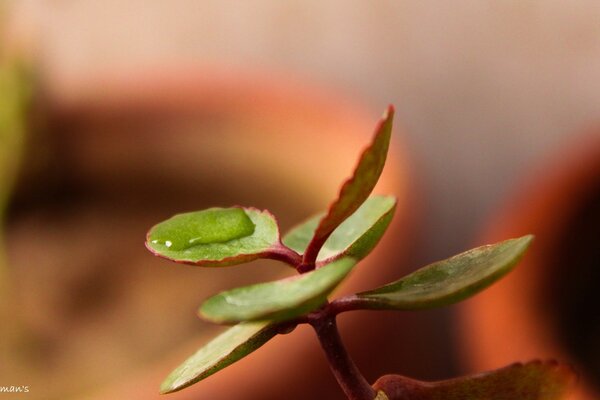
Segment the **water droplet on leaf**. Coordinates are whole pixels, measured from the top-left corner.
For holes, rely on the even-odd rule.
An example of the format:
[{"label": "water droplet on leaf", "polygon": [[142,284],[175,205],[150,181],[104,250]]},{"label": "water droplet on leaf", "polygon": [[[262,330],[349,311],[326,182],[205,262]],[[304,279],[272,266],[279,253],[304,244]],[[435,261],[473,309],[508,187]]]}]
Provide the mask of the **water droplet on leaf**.
[{"label": "water droplet on leaf", "polygon": [[175,216],[155,226],[150,233],[149,240],[154,244],[162,244],[170,250],[179,251],[198,245],[226,242],[254,234],[255,225],[242,208],[212,208],[206,210],[175,215]]}]

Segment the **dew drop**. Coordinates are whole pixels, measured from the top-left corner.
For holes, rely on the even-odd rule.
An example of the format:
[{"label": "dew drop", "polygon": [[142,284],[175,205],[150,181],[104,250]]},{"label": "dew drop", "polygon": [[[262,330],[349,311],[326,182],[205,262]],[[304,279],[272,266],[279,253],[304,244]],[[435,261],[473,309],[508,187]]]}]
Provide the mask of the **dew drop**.
[{"label": "dew drop", "polygon": [[176,215],[154,227],[150,234],[150,241],[153,245],[164,246],[169,250],[178,251],[185,250],[195,246],[226,242],[254,234],[255,226],[244,210],[240,208],[212,208],[206,210]]}]

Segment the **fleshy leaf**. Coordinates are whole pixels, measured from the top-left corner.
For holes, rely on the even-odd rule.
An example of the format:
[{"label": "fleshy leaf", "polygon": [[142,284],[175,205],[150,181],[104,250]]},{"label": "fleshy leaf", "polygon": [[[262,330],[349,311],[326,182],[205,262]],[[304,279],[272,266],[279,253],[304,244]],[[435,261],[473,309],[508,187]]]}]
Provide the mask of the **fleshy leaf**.
[{"label": "fleshy leaf", "polygon": [[273,251],[279,247],[279,233],[277,223],[273,216],[266,211],[261,211],[251,208],[212,208],[201,211],[179,214],[165,221],[154,226],[147,235],[146,246],[155,255],[179,262],[203,266],[223,266],[237,264],[263,257],[269,257]]},{"label": "fleshy leaf", "polygon": [[394,110],[391,105],[384,114],[376,129],[373,141],[363,152],[351,178],[344,182],[337,199],[331,204],[327,213],[321,220],[315,231],[314,235],[307,247],[303,259],[303,264],[310,265],[315,262],[322,246],[335,229],[345,220],[356,211],[359,207],[369,196],[376,184],[383,170],[388,151],[392,127]]},{"label": "fleshy leaf", "polygon": [[518,363],[493,371],[447,380],[435,382],[423,382],[397,375],[387,375],[379,378],[373,386],[375,390],[385,393],[388,400],[457,400],[461,399],[480,400],[555,400],[564,399],[576,378],[570,367],[553,361],[547,362],[534,361],[524,364]]},{"label": "fleshy leaf", "polygon": [[269,322],[251,322],[239,324],[228,329],[205,345],[172,372],[161,385],[160,391],[164,394],[174,392],[189,386],[213,374],[246,356],[263,345],[277,334],[276,326]]},{"label": "fleshy leaf", "polygon": [[153,229],[151,236],[151,243],[160,244],[173,251],[181,251],[197,245],[216,243],[222,243],[254,234],[255,226],[242,208],[212,208],[206,210],[176,215]]},{"label": "fleshy leaf", "polygon": [[427,308],[448,305],[462,300],[473,295],[482,290],[509,272],[519,261],[533,239],[532,234],[520,238],[507,240],[496,244],[479,247],[438,262],[429,265],[416,271],[397,281],[374,290],[360,293],[356,295],[359,302],[363,302],[359,308],[407,310]]},{"label": "fleshy leaf", "polygon": [[219,323],[231,323],[254,320],[270,320],[281,321],[293,318],[309,312],[319,307],[326,301],[327,297],[348,274],[356,263],[355,259],[348,257],[344,257],[311,272],[285,279],[238,288],[223,292],[210,298],[204,302],[199,311],[200,316],[208,320]]},{"label": "fleshy leaf", "polygon": [[[392,219],[396,205],[396,199],[391,196],[371,196],[359,208],[334,231],[324,244],[319,253],[317,262],[329,262],[342,256],[347,255],[359,260],[367,256],[381,238]],[[311,239],[323,214],[319,214],[309,219],[292,230],[284,237],[283,243],[299,253],[303,253]]]}]

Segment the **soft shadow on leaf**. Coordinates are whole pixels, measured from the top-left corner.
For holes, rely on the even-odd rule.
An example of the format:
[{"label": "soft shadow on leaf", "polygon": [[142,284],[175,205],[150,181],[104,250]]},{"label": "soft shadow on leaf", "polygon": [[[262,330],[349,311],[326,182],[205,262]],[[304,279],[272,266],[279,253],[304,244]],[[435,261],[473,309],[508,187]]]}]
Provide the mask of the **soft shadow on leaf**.
[{"label": "soft shadow on leaf", "polygon": [[496,244],[479,247],[465,252],[450,258],[431,264],[416,271],[397,281],[374,290],[360,293],[355,296],[362,305],[357,308],[374,309],[410,310],[442,306],[458,302],[475,294],[492,284],[510,271],[522,257],[533,239],[531,234],[520,238],[507,240]]},{"label": "soft shadow on leaf", "polygon": [[331,204],[326,214],[320,221],[315,231],[314,236],[306,248],[303,259],[303,264],[311,264],[315,262],[322,246],[334,230],[345,220],[356,211],[369,196],[376,184],[383,170],[385,163],[390,142],[394,110],[391,105],[384,114],[376,129],[373,141],[363,152],[351,178],[344,182],[337,199]]},{"label": "soft shadow on leaf", "polygon": [[156,255],[177,262],[209,267],[233,265],[251,261],[260,258],[269,258],[273,249],[279,246],[279,233],[276,220],[269,212],[250,208],[232,207],[234,208],[212,208],[201,211],[175,215],[171,218],[154,226],[147,234],[146,247]]},{"label": "soft shadow on leaf", "polygon": [[524,364],[518,363],[493,371],[447,380],[435,382],[423,382],[397,375],[387,375],[379,378],[373,386],[375,390],[384,392],[390,400],[539,400],[559,400],[564,399],[576,380],[576,376],[572,369],[567,365],[552,361],[542,362],[538,360]]},{"label": "soft shadow on leaf", "polygon": [[223,292],[206,300],[201,307],[199,311],[201,317],[216,323],[231,323],[254,320],[273,320],[282,321],[302,315],[316,309],[326,302],[327,297],[350,272],[356,263],[355,259],[348,257],[344,257],[332,263],[307,273],[280,280],[238,288]]},{"label": "soft shadow on leaf", "polygon": [[161,385],[161,394],[175,392],[202,380],[246,356],[263,345],[277,334],[277,326],[269,322],[253,322],[239,324],[228,329],[205,345],[170,374]]},{"label": "soft shadow on leaf", "polygon": [[[318,263],[327,263],[343,256],[350,256],[358,260],[367,256],[377,244],[385,232],[391,221],[396,207],[396,199],[392,196],[371,196],[359,208],[334,231],[324,244],[320,251],[317,259]],[[319,214],[292,229],[282,240],[285,245],[302,254],[308,245],[323,214]]]}]

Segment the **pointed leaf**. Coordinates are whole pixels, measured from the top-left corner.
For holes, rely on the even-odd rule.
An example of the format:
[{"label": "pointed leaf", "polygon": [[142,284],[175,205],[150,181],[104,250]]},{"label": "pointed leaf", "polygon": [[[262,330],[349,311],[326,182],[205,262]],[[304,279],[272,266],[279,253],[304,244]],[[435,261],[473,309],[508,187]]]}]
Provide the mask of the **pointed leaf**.
[{"label": "pointed leaf", "polygon": [[357,261],[349,257],[344,257],[332,263],[305,274],[281,280],[238,288],[223,292],[206,300],[199,310],[200,315],[207,320],[219,323],[233,323],[241,321],[258,320],[272,320],[281,321],[293,318],[309,312],[319,307],[326,301],[327,297],[348,274]]},{"label": "pointed leaf", "polygon": [[[359,208],[334,231],[321,248],[317,261],[327,263],[342,256],[350,256],[358,260],[367,256],[379,241],[392,219],[396,205],[396,199],[391,196],[371,196]],[[311,239],[323,213],[313,217],[291,230],[283,239],[284,244],[301,254],[303,253]]]},{"label": "pointed leaf", "polygon": [[404,400],[408,399],[423,400],[457,400],[461,399],[478,400],[557,400],[564,399],[576,378],[570,367],[556,362],[545,362],[535,361],[524,364],[518,363],[497,370],[459,378],[435,382],[423,382],[397,375],[389,375],[381,377],[373,386],[375,390],[386,393],[387,400]]},{"label": "pointed leaf", "polygon": [[391,134],[393,119],[394,109],[390,106],[377,126],[373,141],[363,152],[352,176],[344,183],[336,200],[331,204],[327,213],[320,222],[311,241],[308,245],[302,262],[309,265],[315,262],[322,246],[334,230],[347,218],[354,213],[367,198],[375,186],[382,172],[387,155]]},{"label": "pointed leaf", "polygon": [[277,329],[275,325],[269,322],[253,322],[249,323],[242,323],[228,329],[201,348],[170,374],[161,385],[160,391],[164,394],[177,391],[200,381],[237,361],[259,348],[277,334]]},{"label": "pointed leaf", "polygon": [[204,266],[223,266],[237,264],[250,261],[259,258],[269,257],[274,250],[280,246],[277,222],[269,212],[248,208],[232,207],[234,208],[212,208],[201,211],[179,214],[153,227],[147,235],[146,247],[156,255],[178,262]]},{"label": "pointed leaf", "polygon": [[515,266],[524,254],[534,236],[528,235],[520,238],[507,240],[497,244],[478,247],[445,260],[431,264],[397,281],[377,289],[357,294],[358,301],[363,302],[360,308],[408,310],[443,306],[460,301],[477,293],[505,275]]}]

